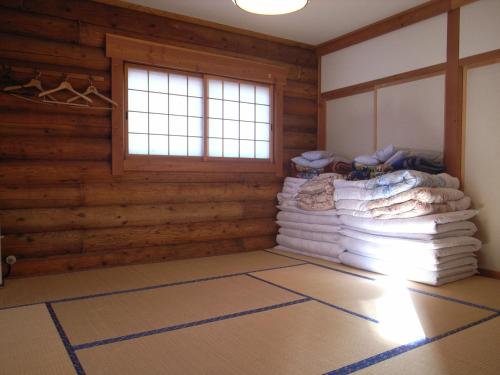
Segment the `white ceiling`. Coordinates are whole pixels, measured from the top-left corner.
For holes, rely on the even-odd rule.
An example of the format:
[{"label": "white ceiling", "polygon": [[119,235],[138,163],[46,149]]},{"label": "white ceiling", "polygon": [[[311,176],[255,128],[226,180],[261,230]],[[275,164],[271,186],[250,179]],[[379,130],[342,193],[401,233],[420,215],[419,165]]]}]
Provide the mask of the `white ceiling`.
[{"label": "white ceiling", "polygon": [[126,0],[130,3],[170,12],[265,34],[309,44],[316,45],[382,19],[423,3],[428,0],[310,0],[309,4],[301,11],[286,15],[268,16],[249,14],[236,7],[231,0]]}]

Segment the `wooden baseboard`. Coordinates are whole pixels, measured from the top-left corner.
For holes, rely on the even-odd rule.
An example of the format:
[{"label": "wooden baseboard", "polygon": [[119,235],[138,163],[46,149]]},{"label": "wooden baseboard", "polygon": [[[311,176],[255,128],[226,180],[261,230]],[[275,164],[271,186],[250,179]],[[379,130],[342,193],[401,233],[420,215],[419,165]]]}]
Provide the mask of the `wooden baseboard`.
[{"label": "wooden baseboard", "polygon": [[500,279],[500,271],[497,271],[480,268],[479,271],[481,276],[489,277],[491,278]]}]

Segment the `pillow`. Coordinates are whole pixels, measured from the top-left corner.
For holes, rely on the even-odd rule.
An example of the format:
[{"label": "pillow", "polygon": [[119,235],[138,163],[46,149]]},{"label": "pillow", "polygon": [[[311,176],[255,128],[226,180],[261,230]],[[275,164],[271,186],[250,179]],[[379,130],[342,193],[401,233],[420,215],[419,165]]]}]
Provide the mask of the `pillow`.
[{"label": "pillow", "polygon": [[318,150],[314,151],[309,151],[302,153],[302,157],[310,161],[313,161],[321,159],[326,159],[331,157],[332,153],[329,152],[324,150]]}]

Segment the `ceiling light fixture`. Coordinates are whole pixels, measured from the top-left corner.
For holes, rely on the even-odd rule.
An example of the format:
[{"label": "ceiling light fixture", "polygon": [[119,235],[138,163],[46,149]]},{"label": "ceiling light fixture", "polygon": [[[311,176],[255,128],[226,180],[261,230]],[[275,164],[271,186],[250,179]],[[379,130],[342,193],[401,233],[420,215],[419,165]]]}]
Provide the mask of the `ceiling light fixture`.
[{"label": "ceiling light fixture", "polygon": [[304,8],[308,4],[309,0],[232,0],[234,4],[244,11],[261,15],[278,15],[290,13],[298,11]]}]

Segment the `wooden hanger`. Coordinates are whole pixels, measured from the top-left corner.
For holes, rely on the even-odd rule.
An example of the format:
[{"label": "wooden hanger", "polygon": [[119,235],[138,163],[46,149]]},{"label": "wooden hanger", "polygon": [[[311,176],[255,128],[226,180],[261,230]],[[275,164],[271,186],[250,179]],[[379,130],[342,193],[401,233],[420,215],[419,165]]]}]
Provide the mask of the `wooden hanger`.
[{"label": "wooden hanger", "polygon": [[70,92],[74,94],[78,97],[83,99],[89,103],[92,103],[92,100],[86,96],[83,95],[74,89],[71,84],[67,79],[67,78],[66,74],[63,81],[59,84],[59,86],[53,89],[47,90],[42,92],[37,96],[42,97],[44,97],[49,95],[50,94],[65,90]]},{"label": "wooden hanger", "polygon": [[[28,83],[21,85],[16,85],[10,86],[3,88],[3,91],[7,92],[19,90],[25,88],[36,88],[39,92],[43,92],[45,91],[42,85],[40,80],[41,74],[40,72],[36,72],[36,76],[29,81]],[[51,100],[55,100],[55,98],[49,95],[48,96]]]},{"label": "wooden hanger", "polygon": [[[82,95],[86,97],[91,94],[92,94],[109,103],[113,106],[118,106],[118,104],[113,100],[100,93],[96,87],[93,84],[91,79],[89,79],[89,86],[86,90]],[[81,98],[79,97],[81,96],[76,96],[67,100],[68,103],[71,103]]]}]

